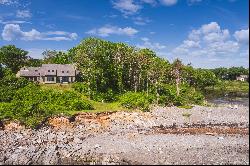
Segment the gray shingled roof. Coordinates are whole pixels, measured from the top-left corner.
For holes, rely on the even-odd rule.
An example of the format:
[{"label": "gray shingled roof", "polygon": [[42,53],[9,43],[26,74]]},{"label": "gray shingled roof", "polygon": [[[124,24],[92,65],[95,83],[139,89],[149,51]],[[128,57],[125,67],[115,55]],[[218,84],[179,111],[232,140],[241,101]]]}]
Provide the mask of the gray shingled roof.
[{"label": "gray shingled roof", "polygon": [[39,75],[40,71],[39,73],[40,67],[25,67],[21,69],[20,72],[20,76],[41,76]]},{"label": "gray shingled roof", "polygon": [[[42,66],[40,67],[26,67],[21,69],[20,72],[20,76],[45,76],[49,75],[66,76],[75,76],[76,74],[76,70],[74,66],[70,64],[42,64]],[[78,71],[77,72],[78,74]]]},{"label": "gray shingled roof", "polygon": [[[43,64],[40,70],[41,74],[44,75],[49,75],[66,76],[75,76],[75,69],[73,65],[67,64]],[[52,72],[53,71],[55,72]]]}]

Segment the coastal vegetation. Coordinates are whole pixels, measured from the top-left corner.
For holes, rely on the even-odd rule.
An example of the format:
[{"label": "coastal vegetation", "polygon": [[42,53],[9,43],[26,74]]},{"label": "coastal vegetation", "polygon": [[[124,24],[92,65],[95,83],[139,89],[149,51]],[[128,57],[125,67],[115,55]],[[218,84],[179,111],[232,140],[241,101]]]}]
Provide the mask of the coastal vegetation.
[{"label": "coastal vegetation", "polygon": [[[50,50],[43,51],[44,59],[34,59],[27,56],[28,52],[12,45],[0,47],[0,120],[12,120],[16,119],[28,126],[32,127],[37,125],[47,118],[53,115],[71,115],[75,113],[84,111],[101,112],[105,111],[134,110],[149,111],[151,105],[174,106],[189,108],[194,104],[203,105],[207,95],[215,93],[219,95],[223,95],[227,92],[241,92],[248,93],[249,86],[248,82],[244,82],[234,81],[236,77],[242,74],[248,74],[248,70],[242,67],[207,69],[194,68],[190,64],[186,65],[177,58],[172,64],[166,59],[158,57],[155,52],[149,49],[141,49],[122,43],[116,43],[95,38],[88,38],[83,40],[80,44],[70,49],[66,52],[61,52]],[[15,73],[23,66],[39,66],[44,63],[67,64],[75,64],[80,72],[75,83],[68,85],[40,85],[22,78],[16,78]]]}]

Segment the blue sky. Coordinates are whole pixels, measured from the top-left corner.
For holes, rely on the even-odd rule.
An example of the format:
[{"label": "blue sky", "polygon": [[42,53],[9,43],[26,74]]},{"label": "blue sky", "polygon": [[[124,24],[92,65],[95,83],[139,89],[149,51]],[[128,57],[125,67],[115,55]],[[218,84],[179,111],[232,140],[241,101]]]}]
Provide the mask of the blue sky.
[{"label": "blue sky", "polygon": [[160,56],[165,58],[171,61],[177,57],[183,60],[184,64],[191,63],[195,67],[209,68],[220,67],[240,66],[249,67],[249,1],[247,0],[31,0],[0,0],[0,46],[13,44],[18,47],[29,51],[29,55],[35,58],[42,58],[41,54],[45,49],[60,50],[65,51],[79,43],[82,39],[92,36],[115,42],[124,42],[140,48],[151,48]]}]

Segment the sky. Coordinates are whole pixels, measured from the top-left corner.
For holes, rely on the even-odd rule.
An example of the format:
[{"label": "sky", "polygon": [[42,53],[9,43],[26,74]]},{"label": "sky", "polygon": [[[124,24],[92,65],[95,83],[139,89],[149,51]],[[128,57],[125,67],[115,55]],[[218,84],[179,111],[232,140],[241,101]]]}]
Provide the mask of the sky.
[{"label": "sky", "polygon": [[34,58],[42,58],[42,52],[46,50],[55,50],[66,51],[80,43],[82,40],[88,37],[96,37],[114,42],[123,42],[139,48],[149,48],[155,51],[157,55],[166,59],[171,62],[178,57],[185,64],[191,63],[195,68],[210,68],[240,66],[249,67],[249,0],[0,0],[0,47],[11,44],[28,51],[30,56]]}]

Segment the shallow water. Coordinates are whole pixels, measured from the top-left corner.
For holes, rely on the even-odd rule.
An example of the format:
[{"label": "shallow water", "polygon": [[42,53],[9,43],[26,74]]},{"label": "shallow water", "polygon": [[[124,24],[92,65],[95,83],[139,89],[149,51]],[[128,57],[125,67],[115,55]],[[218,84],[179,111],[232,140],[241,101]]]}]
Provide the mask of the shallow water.
[{"label": "shallow water", "polygon": [[218,97],[220,98],[208,99],[209,104],[210,103],[212,103],[217,105],[220,104],[228,104],[237,105],[241,105],[249,107],[249,98],[247,97]]}]

